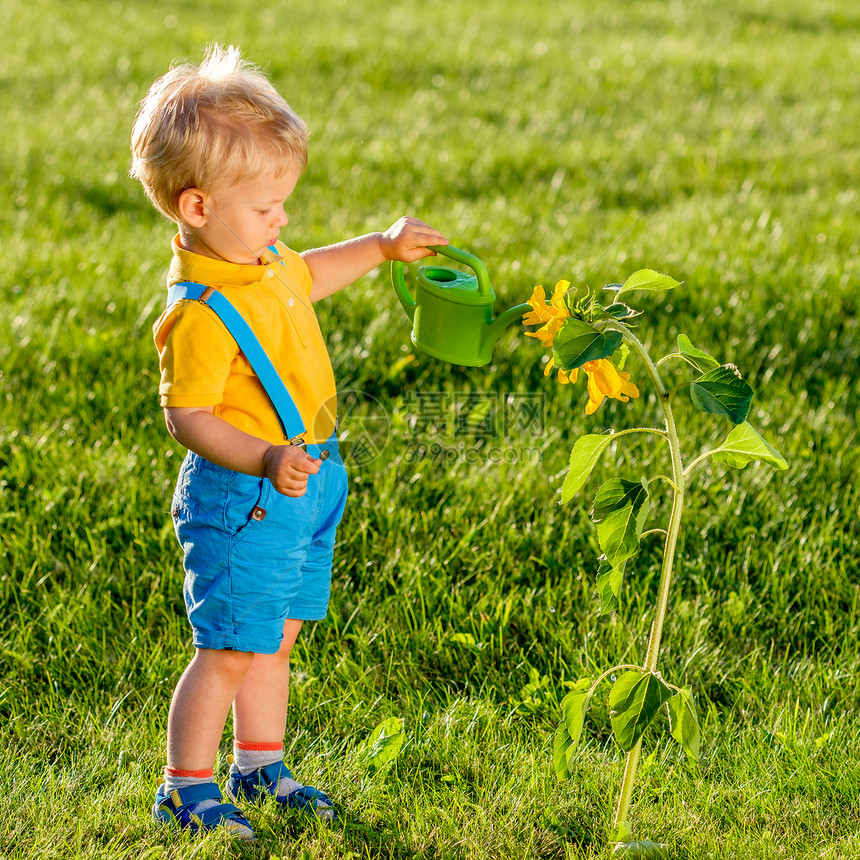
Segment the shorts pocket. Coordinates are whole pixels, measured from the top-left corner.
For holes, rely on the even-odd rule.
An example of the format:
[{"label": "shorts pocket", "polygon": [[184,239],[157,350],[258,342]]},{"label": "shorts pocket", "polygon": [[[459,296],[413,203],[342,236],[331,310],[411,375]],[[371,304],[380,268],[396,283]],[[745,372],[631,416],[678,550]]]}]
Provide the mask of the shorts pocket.
[{"label": "shorts pocket", "polygon": [[268,510],[271,485],[267,479],[235,473],[234,478],[231,482],[226,512],[227,524],[234,541],[239,542],[245,539],[249,533],[262,524],[268,515]]},{"label": "shorts pocket", "polygon": [[186,522],[196,516],[199,511],[199,505],[192,491],[195,476],[199,469],[199,457],[189,452],[184,459],[179,471],[171,503],[171,515],[175,525],[179,525],[179,521]]}]

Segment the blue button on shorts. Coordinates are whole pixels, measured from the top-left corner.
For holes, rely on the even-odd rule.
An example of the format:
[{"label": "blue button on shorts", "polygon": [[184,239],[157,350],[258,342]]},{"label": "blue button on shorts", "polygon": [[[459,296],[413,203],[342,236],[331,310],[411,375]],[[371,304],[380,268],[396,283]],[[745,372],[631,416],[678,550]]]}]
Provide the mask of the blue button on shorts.
[{"label": "blue button on shorts", "polygon": [[317,459],[324,448],[330,452],[317,475],[310,475],[306,494],[295,499],[278,493],[268,479],[245,475],[213,464],[190,451],[181,466],[171,509],[177,537],[184,551],[184,598],[196,648],[275,653],[281,643],[285,619],[321,620],[328,610],[334,540],[346,501],[347,477],[334,434],[326,443],[306,446],[309,454]]}]

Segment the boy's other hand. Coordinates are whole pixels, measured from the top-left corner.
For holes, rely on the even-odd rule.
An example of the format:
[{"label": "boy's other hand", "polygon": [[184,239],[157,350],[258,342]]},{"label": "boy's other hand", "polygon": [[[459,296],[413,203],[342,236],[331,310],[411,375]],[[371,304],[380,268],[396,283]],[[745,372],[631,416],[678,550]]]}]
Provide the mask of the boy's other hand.
[{"label": "boy's other hand", "polygon": [[381,234],[380,247],[386,260],[397,260],[407,263],[414,262],[423,258],[436,255],[427,245],[447,245],[448,241],[441,233],[417,218],[411,217],[403,217]]},{"label": "boy's other hand", "polygon": [[306,493],[309,475],[318,473],[323,460],[310,457],[303,448],[293,445],[273,445],[265,453],[263,459],[265,474],[278,492],[291,497],[300,497]]}]

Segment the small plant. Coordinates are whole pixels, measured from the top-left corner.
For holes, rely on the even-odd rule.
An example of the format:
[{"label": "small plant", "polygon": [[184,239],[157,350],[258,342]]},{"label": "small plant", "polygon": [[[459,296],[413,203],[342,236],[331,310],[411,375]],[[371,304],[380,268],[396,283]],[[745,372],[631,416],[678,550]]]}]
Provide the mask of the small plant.
[{"label": "small plant", "polygon": [[[671,463],[671,474],[631,480],[616,476],[604,483],[595,495],[591,512],[602,554],[598,561],[596,579],[601,615],[616,610],[626,569],[638,553],[642,537],[660,533],[665,538],[660,584],[644,664],[612,666],[595,679],[585,678],[574,683],[562,702],[563,717],[555,735],[554,766],[559,779],[569,778],[590,700],[602,681],[613,678],[608,704],[613,735],[627,756],[613,827],[616,854],[644,857],[666,857],[666,847],[652,842],[634,841],[628,819],[643,735],[662,707],[667,709],[671,734],[692,761],[699,759],[700,731],[692,689],[668,683],[657,669],[686,494],[692,471],[707,460],[741,469],[751,461],[762,461],[782,470],[788,468],[785,459],[746,421],[754,391],[733,364],[723,364],[679,334],[677,350],[655,362],[632,330],[640,313],[625,303],[628,295],[637,291],[664,291],[680,286],[676,280],[651,270],[636,271],[623,285],[608,285],[612,300],[605,305],[587,288],[583,293],[560,280],[549,303],[542,286],[535,287],[523,324],[540,328],[527,333],[553,352],[544,375],[556,370],[559,383],[574,384],[582,371],[586,376],[588,397],[586,414],[593,414],[607,397],[627,402],[641,393],[623,368],[631,351],[638,356],[658,394],[664,417],[664,427],[640,427],[581,436],[572,447],[569,469],[561,491],[561,503],[568,503],[584,486],[603,452],[622,436],[647,433],[666,443]],[[728,419],[734,426],[722,444],[684,463],[672,402],[681,393],[687,394],[699,411]],[[651,511],[650,488],[655,481],[665,482],[671,490],[671,511],[665,528],[646,528]],[[690,375],[671,388],[665,383],[659,367],[670,361],[678,362]]]},{"label": "small plant", "polygon": [[378,724],[371,734],[359,748],[359,754],[369,776],[384,770],[399,756],[406,738],[403,728],[403,719],[396,717],[391,717]]}]

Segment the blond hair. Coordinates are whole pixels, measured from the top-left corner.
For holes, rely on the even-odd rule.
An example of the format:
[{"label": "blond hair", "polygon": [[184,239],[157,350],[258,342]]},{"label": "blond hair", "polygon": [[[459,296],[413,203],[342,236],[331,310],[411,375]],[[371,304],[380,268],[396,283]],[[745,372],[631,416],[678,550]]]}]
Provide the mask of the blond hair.
[{"label": "blond hair", "polygon": [[140,181],[155,207],[173,221],[179,221],[178,200],[183,190],[193,187],[208,191],[218,186],[229,186],[244,178],[256,178],[272,167],[278,176],[297,166],[301,172],[307,165],[307,127],[256,66],[242,59],[238,47],[208,46],[200,66],[187,64],[175,66],[152,85],[141,103],[132,131],[132,176]]}]

